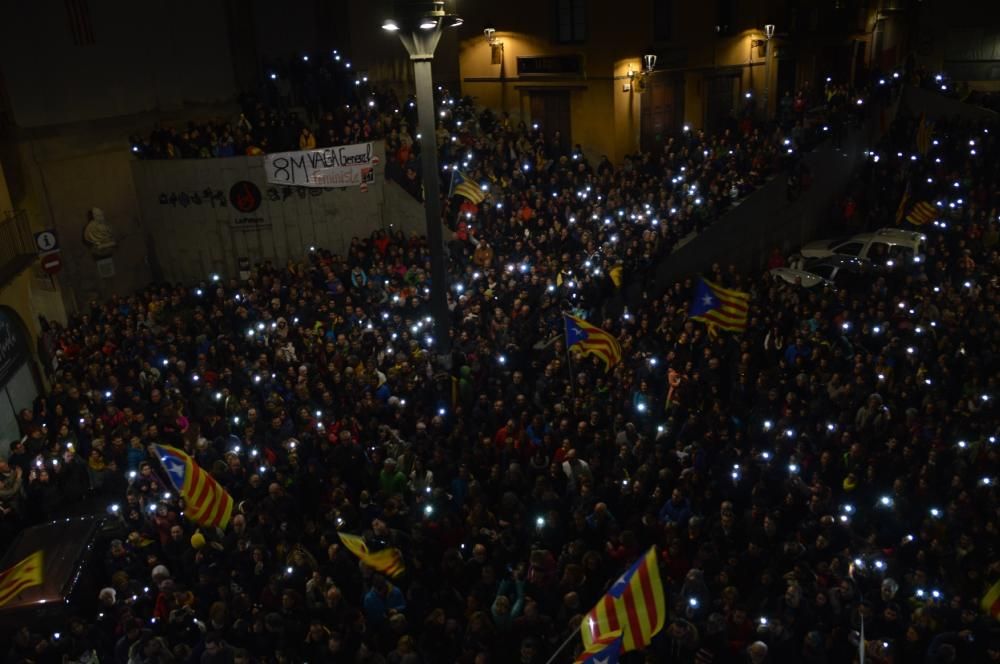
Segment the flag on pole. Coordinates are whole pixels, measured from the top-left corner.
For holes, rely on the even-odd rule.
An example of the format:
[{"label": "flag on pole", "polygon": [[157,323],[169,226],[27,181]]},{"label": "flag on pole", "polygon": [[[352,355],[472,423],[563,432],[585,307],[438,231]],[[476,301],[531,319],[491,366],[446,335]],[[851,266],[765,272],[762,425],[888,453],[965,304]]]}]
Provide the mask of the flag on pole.
[{"label": "flag on pole", "polygon": [[369,551],[367,545],[362,537],[355,535],[343,533],[338,533],[341,542],[366,565],[385,575],[394,578],[402,574],[405,570],[401,552],[395,548],[387,548],[373,553]]},{"label": "flag on pole", "polygon": [[900,200],[895,217],[895,225],[900,226],[905,217],[910,198],[910,194],[911,188],[909,182],[907,185]]},{"label": "flag on pole", "polygon": [[566,340],[568,349],[576,348],[584,355],[594,355],[604,362],[607,371],[621,360],[621,348],[617,340],[614,336],[600,328],[591,324],[580,318],[568,314],[564,314]]},{"label": "flag on pole", "polygon": [[926,155],[930,148],[933,132],[933,122],[927,120],[926,115],[922,113],[917,128],[915,139],[918,152],[922,155]]},{"label": "flag on pole", "polygon": [[724,288],[701,277],[695,287],[695,294],[689,310],[689,318],[708,324],[712,324],[723,330],[741,332],[746,329],[748,312],[749,294],[741,291]]},{"label": "flag on pole", "polygon": [[981,600],[981,607],[985,612],[994,618],[1000,620],[1000,579],[993,584]]},{"label": "flag on pole", "polygon": [[597,639],[578,656],[573,664],[618,664],[622,645],[622,630],[615,630]]},{"label": "flag on pole", "polygon": [[198,525],[225,529],[229,521],[233,507],[233,499],[214,477],[200,467],[189,455],[178,449],[158,444],[154,446],[158,457],[172,485],[186,503],[185,516]]},{"label": "flag on pole", "polygon": [[866,648],[864,622],[864,616],[862,612],[860,615],[859,650],[859,664],[864,664],[865,662]]},{"label": "flag on pole", "polygon": [[655,547],[651,548],[631,566],[584,617],[580,628],[586,653],[601,639],[606,639],[619,632],[622,641],[621,652],[627,652],[644,648],[650,644],[653,637],[663,628],[666,614],[666,606],[664,590],[660,577]]},{"label": "flag on pole", "polygon": [[26,589],[43,583],[43,551],[37,550],[10,568],[0,573],[0,606],[3,606],[16,597]]},{"label": "flag on pole", "polygon": [[478,205],[486,198],[486,192],[465,174],[458,170],[453,170],[451,180],[451,195],[456,195],[461,196]]}]

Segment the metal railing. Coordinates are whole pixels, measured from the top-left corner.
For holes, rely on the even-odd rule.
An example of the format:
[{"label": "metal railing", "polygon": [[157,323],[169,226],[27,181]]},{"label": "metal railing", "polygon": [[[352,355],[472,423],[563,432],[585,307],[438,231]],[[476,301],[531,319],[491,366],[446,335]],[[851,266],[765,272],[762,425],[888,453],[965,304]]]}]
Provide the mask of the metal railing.
[{"label": "metal railing", "polygon": [[27,213],[23,210],[19,210],[0,218],[0,283],[4,283],[27,267],[35,258],[34,240]]}]

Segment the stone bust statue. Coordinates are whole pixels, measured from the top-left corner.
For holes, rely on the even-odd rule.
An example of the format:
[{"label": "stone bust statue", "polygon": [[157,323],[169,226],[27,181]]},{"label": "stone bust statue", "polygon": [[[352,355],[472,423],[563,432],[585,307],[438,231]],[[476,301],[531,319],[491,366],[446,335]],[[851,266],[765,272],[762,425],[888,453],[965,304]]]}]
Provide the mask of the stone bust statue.
[{"label": "stone bust statue", "polygon": [[96,207],[91,209],[89,215],[90,219],[84,228],[83,239],[94,255],[100,257],[107,257],[117,245],[111,227],[105,219],[103,211]]}]

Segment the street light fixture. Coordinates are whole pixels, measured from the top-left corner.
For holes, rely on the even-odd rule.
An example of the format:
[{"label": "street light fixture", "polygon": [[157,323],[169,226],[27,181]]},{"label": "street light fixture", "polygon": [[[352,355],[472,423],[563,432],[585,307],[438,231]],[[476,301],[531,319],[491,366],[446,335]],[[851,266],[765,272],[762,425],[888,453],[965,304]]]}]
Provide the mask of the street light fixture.
[{"label": "street light fixture", "polygon": [[774,37],[775,31],[775,24],[767,24],[764,26],[766,39],[765,54],[765,82],[763,100],[763,104],[765,119],[768,117],[769,107],[769,92],[770,72],[771,50],[769,44],[770,40]]},{"label": "street light fixture", "polygon": [[643,55],[644,69],[646,73],[650,73],[654,71],[657,61],[658,57],[656,53],[652,51],[648,51]]},{"label": "street light fixture", "polygon": [[445,368],[450,368],[450,313],[447,300],[447,276],[441,214],[437,151],[435,142],[436,122],[432,68],[434,53],[444,27],[458,27],[464,22],[458,15],[446,13],[443,0],[397,0],[395,7],[396,15],[383,23],[383,29],[397,34],[406,49],[413,64],[418,118],[418,139],[421,135],[429,138],[421,151],[426,231],[431,256],[431,279],[430,302],[434,328],[433,338],[441,361]]}]

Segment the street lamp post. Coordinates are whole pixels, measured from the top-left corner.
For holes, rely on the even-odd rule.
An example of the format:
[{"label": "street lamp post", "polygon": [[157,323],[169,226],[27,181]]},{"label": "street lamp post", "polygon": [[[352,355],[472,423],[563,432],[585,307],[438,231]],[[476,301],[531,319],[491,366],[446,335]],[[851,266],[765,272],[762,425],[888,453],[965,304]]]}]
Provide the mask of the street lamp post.
[{"label": "street lamp post", "polygon": [[769,91],[771,54],[770,43],[775,31],[775,24],[765,24],[765,80],[763,100],[764,112],[765,119],[768,119],[769,109]]},{"label": "street lamp post", "polygon": [[440,192],[436,138],[436,118],[433,94],[432,65],[435,50],[444,27],[456,27],[463,22],[459,17],[444,13],[444,1],[410,1],[396,2],[397,17],[383,22],[383,29],[398,34],[413,63],[418,117],[418,131],[422,137],[421,161],[423,178],[426,232],[431,258],[431,274],[432,286],[430,295],[431,311],[434,324],[434,343],[438,355],[446,365],[450,364],[450,314],[447,302],[448,286],[441,215]]}]

